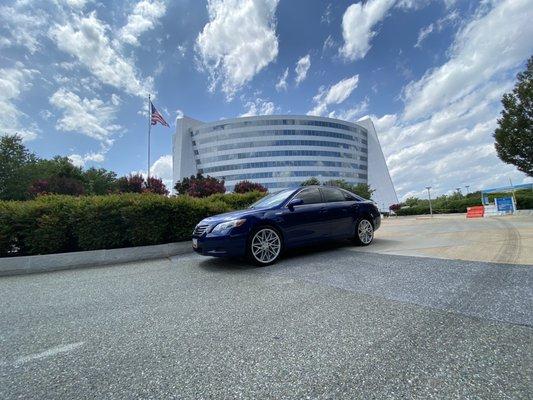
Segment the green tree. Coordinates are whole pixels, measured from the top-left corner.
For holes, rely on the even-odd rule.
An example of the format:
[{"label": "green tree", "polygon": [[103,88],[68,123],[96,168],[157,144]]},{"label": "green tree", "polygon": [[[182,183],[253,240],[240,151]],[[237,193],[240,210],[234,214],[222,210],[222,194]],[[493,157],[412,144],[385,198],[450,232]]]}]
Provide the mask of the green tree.
[{"label": "green tree", "polygon": [[146,183],[144,177],[138,173],[134,175],[130,174],[129,176],[124,176],[118,179],[116,183],[117,188],[120,193],[142,193],[146,187]]},{"label": "green tree", "polygon": [[374,190],[367,184],[362,183],[355,185],[349,183],[343,179],[339,179],[335,180],[331,180],[323,183],[326,186],[333,186],[341,188],[347,190],[360,196],[366,199],[370,199]]},{"label": "green tree", "polygon": [[312,177],[304,181],[299,185],[301,186],[305,186],[320,185],[320,181],[315,177]]},{"label": "green tree", "polygon": [[29,197],[45,193],[52,194],[82,195],[86,192],[85,188],[87,181],[82,168],[76,166],[66,157],[57,156],[50,160],[40,159],[33,163],[25,167],[25,175],[30,177],[30,184],[24,187],[27,193],[26,197]]},{"label": "green tree", "polygon": [[225,193],[226,189],[224,185],[224,180],[220,180],[214,177],[208,176],[204,177],[200,172],[196,176],[192,175],[188,178],[186,177],[175,184],[174,188],[177,193],[181,195],[186,194],[193,197],[206,197],[218,193]]},{"label": "green tree", "polygon": [[115,186],[116,178],[116,173],[112,171],[109,171],[103,168],[96,168],[92,167],[84,172],[85,183],[85,192],[88,194],[99,195],[103,195],[108,194],[112,192]]},{"label": "green tree", "polygon": [[526,70],[517,75],[517,82],[512,92],[504,95],[502,101],[503,107],[502,116],[498,121],[498,126],[494,134],[496,151],[500,159],[506,163],[513,164],[521,171],[533,177],[533,56],[528,59]]},{"label": "green tree", "polygon": [[6,135],[0,137],[0,199],[5,200],[24,200],[27,196],[27,189],[31,182],[32,178],[29,167],[33,165],[37,162],[37,157],[26,148],[22,143],[22,137],[15,135]]},{"label": "green tree", "polygon": [[155,177],[151,177],[146,180],[145,187],[145,192],[148,192],[167,196],[169,193],[168,189],[166,187],[161,178]]},{"label": "green tree", "polygon": [[361,183],[354,186],[353,185],[350,191],[366,199],[371,199],[372,195],[375,190],[371,189],[370,185]]}]

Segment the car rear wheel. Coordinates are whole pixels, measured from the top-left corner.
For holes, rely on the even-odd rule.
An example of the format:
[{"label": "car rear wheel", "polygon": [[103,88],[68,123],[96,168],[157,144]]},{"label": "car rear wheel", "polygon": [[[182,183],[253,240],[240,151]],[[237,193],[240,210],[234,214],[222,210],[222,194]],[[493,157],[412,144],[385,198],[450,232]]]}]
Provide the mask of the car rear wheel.
[{"label": "car rear wheel", "polygon": [[355,241],[357,245],[366,246],[372,243],[374,236],[374,229],[372,224],[370,220],[366,218],[359,219],[356,229]]},{"label": "car rear wheel", "polygon": [[280,234],[274,229],[270,227],[261,227],[253,233],[249,242],[248,254],[251,260],[256,264],[262,266],[269,265],[277,261],[280,256],[282,248],[282,240]]}]

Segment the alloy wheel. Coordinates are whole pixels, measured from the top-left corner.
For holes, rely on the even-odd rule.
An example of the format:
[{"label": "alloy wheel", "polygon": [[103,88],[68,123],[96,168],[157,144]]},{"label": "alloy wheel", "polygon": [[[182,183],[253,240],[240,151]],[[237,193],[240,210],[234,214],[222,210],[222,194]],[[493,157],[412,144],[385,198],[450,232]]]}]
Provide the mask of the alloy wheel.
[{"label": "alloy wheel", "polygon": [[270,228],[264,228],[257,231],[254,235],[251,242],[251,251],[252,255],[257,262],[264,265],[271,263],[277,259],[281,251],[281,239],[278,233],[274,230]]},{"label": "alloy wheel", "polygon": [[374,230],[372,224],[367,219],[363,219],[359,222],[358,227],[358,237],[360,241],[363,245],[368,245],[373,240]]}]

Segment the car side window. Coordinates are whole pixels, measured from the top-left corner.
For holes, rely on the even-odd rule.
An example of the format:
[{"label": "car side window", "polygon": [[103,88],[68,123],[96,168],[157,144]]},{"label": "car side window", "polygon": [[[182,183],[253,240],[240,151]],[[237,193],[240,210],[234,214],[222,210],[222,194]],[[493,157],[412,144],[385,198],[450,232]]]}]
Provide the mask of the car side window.
[{"label": "car side window", "polygon": [[318,189],[319,188],[308,188],[310,189],[305,189],[298,193],[295,197],[295,199],[301,199],[303,202],[303,204],[312,204],[321,203],[322,201],[321,195]]},{"label": "car side window", "polygon": [[347,192],[343,192],[345,191],[341,192],[343,193],[345,200],[346,201],[358,201],[358,199],[351,194]]},{"label": "car side window", "polygon": [[322,191],[324,195],[325,202],[339,202],[346,201],[345,196],[341,190],[335,188],[331,188],[325,187],[327,188],[321,188]]}]

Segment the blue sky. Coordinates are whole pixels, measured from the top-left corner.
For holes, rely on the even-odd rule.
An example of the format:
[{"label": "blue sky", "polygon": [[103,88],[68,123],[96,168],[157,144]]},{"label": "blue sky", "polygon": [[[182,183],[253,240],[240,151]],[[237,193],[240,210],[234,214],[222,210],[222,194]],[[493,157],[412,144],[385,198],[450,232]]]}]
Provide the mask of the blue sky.
[{"label": "blue sky", "polygon": [[152,172],[169,182],[171,178],[171,138],[176,118],[183,114],[206,121],[252,114],[316,114],[355,121],[365,116],[373,117],[399,198],[423,194],[424,186],[431,184],[439,195],[469,184],[471,189],[507,184],[510,178],[517,183],[532,181],[513,167],[500,162],[495,154],[492,136],[501,107],[500,96],[512,88],[515,78],[533,51],[533,2],[529,0],[380,0],[356,1],[282,0],[143,0],[119,1],[74,0],[4,0],[0,8],[0,132],[21,133],[28,147],[43,157],[66,154],[78,165],[106,167],[120,174],[146,170],[146,95],[151,92],[155,103],[170,124],[172,129],[156,126],[152,132]]}]

